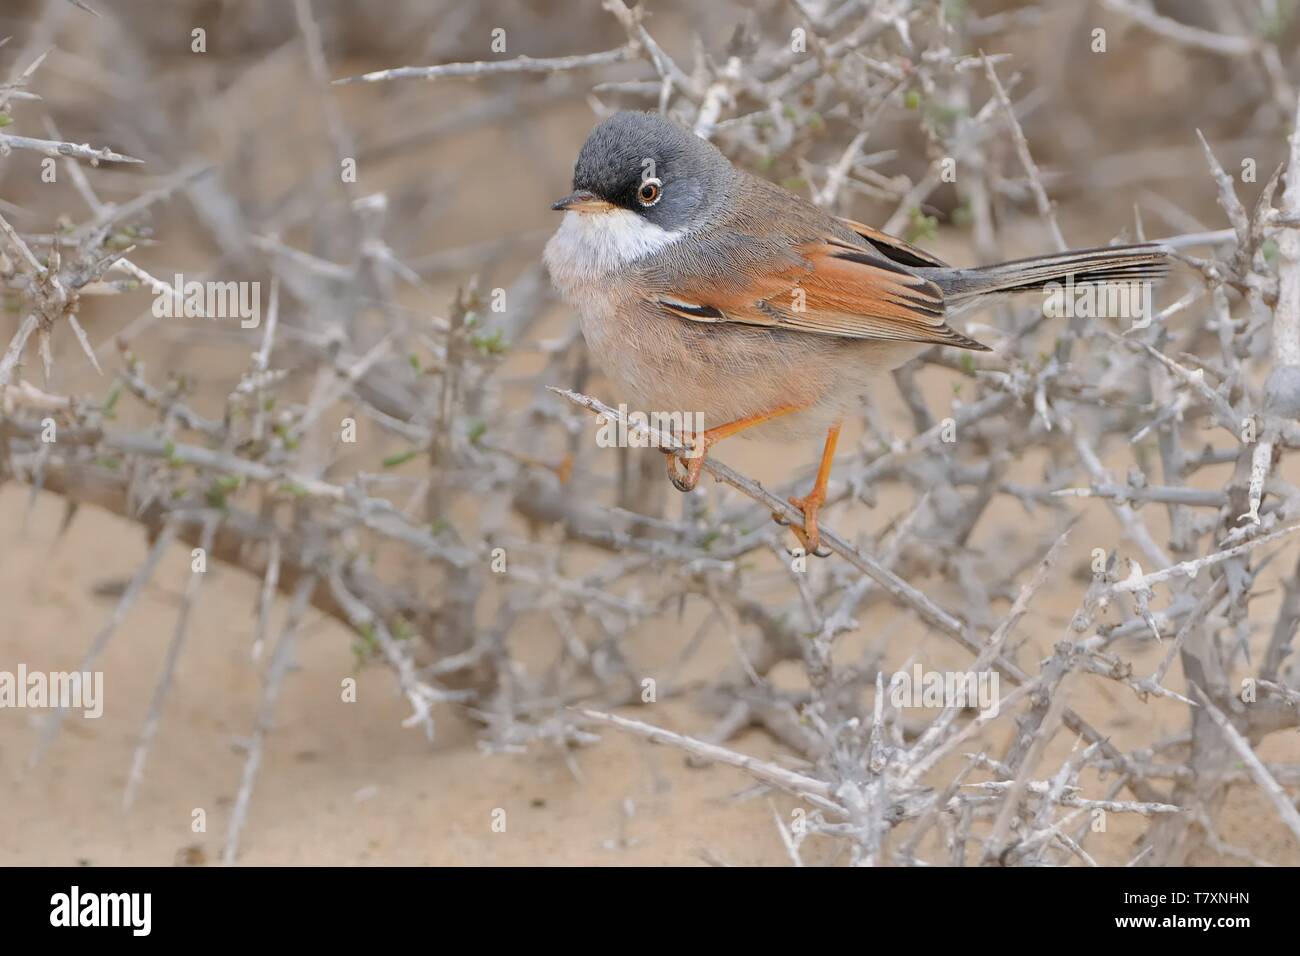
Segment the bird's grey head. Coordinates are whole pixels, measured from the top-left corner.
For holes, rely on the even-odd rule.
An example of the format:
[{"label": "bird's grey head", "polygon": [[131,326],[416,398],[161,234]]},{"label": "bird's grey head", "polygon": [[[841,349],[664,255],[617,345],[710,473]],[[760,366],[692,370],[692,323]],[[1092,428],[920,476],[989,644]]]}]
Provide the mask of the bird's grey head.
[{"label": "bird's grey head", "polygon": [[661,115],[648,112],[619,112],[596,126],[581,149],[574,170],[573,193],[551,206],[555,209],[597,214],[614,210],[627,210],[668,232],[681,231],[704,222],[726,194],[728,177],[733,174],[731,164],[716,148],[681,125]]}]

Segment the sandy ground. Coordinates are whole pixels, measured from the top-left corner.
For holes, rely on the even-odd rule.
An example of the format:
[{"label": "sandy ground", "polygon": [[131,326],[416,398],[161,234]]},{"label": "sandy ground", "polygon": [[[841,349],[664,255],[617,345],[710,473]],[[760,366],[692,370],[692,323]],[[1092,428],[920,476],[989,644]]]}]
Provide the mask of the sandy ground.
[{"label": "sandy ground", "polygon": [[[288,678],[245,834],[242,862],[249,864],[462,864],[693,863],[709,855],[736,864],[774,863],[784,858],[766,799],[736,800],[750,781],[728,768],[688,769],[681,755],[612,735],[598,746],[574,753],[571,767],[555,754],[487,755],[479,752],[466,722],[444,710],[432,749],[418,730],[400,727],[407,711],[386,668],[376,665],[358,669],[345,632],[317,616],[304,631],[296,671]],[[27,766],[36,737],[35,711],[0,710],[0,787],[6,795],[0,821],[0,864],[166,864],[175,861],[216,859],[244,762],[239,742],[251,729],[261,687],[249,660],[251,580],[228,568],[210,571],[136,803],[128,813],[120,808],[127,772],[171,632],[177,599],[189,569],[189,552],[177,547],[102,658],[107,706],[100,720],[72,717],[40,765]],[[8,534],[0,562],[0,626],[4,669],[19,661],[54,669],[72,669],[113,604],[91,592],[98,583],[115,583],[145,553],[138,531],[103,513],[85,512],[59,541],[60,503],[43,497],[18,533],[28,495],[11,488],[0,495],[0,525]],[[780,749],[760,734],[748,734],[736,744],[762,756]],[[690,708],[669,703],[655,717],[672,725]],[[343,703],[340,680],[357,676],[358,701]],[[207,811],[206,832],[192,832],[194,810]],[[505,832],[493,832],[493,814],[505,810]]]}]

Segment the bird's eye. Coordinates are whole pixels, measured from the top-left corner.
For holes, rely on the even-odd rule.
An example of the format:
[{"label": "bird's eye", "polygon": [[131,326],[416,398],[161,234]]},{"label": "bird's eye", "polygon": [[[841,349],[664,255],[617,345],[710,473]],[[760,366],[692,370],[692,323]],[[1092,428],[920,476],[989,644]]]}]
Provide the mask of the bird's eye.
[{"label": "bird's eye", "polygon": [[662,191],[662,182],[657,178],[651,177],[642,181],[637,193],[638,202],[645,207],[649,207],[655,205],[661,197]]}]

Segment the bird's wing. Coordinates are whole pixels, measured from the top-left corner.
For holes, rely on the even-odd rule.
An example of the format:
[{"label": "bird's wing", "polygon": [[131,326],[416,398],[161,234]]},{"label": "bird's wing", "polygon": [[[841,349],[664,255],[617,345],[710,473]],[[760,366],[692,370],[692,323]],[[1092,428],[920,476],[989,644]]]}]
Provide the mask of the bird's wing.
[{"label": "bird's wing", "polygon": [[[932,281],[887,258],[884,253],[837,237],[828,236],[794,247],[794,255],[784,254],[778,261],[761,260],[742,263],[726,279],[675,286],[671,295],[656,295],[657,304],[670,314],[697,322],[728,322],[774,327],[845,338],[942,344],[987,351],[986,347],[946,326],[943,291]],[[893,250],[909,250],[907,244],[891,239]],[[861,224],[845,224],[856,231]]]},{"label": "bird's wing", "polygon": [[842,217],[837,217],[840,224],[854,232],[887,258],[896,263],[906,266],[948,268],[948,264],[927,252],[900,239],[857,221]]}]

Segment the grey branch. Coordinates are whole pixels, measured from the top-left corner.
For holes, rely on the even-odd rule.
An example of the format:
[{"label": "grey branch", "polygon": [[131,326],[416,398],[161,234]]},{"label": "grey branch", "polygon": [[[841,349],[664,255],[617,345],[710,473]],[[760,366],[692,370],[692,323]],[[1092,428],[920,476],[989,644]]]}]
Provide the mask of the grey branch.
[{"label": "grey branch", "polygon": [[594,67],[605,66],[634,59],[638,52],[629,44],[615,49],[599,53],[550,58],[537,58],[522,56],[507,60],[466,62],[420,67],[398,67],[335,80],[334,85],[387,82],[402,79],[474,78],[491,75],[527,73],[547,73]]},{"label": "grey branch", "polygon": [[85,160],[95,164],[106,162],[136,164],[143,163],[143,160],[117,153],[107,148],[94,148],[89,145],[41,139],[11,134],[0,133],[0,153],[13,149],[31,150],[53,157],[67,157]]}]

